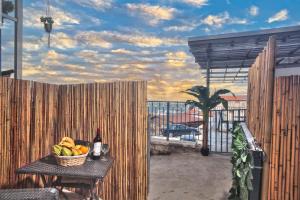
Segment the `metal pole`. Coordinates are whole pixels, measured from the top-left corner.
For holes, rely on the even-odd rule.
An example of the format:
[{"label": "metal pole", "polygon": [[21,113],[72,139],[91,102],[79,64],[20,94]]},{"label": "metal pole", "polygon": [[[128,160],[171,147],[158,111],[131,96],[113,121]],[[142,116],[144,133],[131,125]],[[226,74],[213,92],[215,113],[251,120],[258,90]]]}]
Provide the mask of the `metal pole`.
[{"label": "metal pole", "polygon": [[[2,49],[0,52],[0,76],[2,76]],[[2,36],[2,30],[0,26],[0,50],[2,47],[2,42],[1,44],[2,38],[1,39]],[[1,16],[1,20],[0,20],[2,23],[2,14]],[[0,6],[1,10],[2,12],[2,9]]]},{"label": "metal pole", "polygon": [[206,75],[206,86],[208,89],[208,97],[210,93],[210,73],[211,63],[210,56],[211,48],[211,44],[209,44],[207,50],[207,64],[206,68],[207,66]]},{"label": "metal pole", "polygon": [[207,61],[207,65],[206,80],[206,87],[208,88],[208,92],[209,94],[210,84],[210,60]]},{"label": "metal pole", "polygon": [[[206,80],[207,94],[208,99],[210,95],[210,72],[211,62],[210,58],[211,44],[209,44],[207,50],[207,63]],[[206,124],[207,128],[206,127],[207,134],[205,140],[207,140],[208,143],[208,138],[211,136],[211,129],[209,127],[209,123],[210,119],[209,114],[211,113],[208,113],[207,119],[204,120],[207,120],[207,126]],[[203,134],[203,138],[204,140],[204,136]],[[208,147],[210,148],[212,147]],[[208,144],[207,145],[209,146]]]},{"label": "metal pole", "polygon": [[21,79],[22,77],[22,44],[23,38],[22,40],[23,30],[23,0],[17,0],[15,4],[15,17],[17,20],[15,23],[15,42],[14,47],[15,45],[14,51],[15,55],[14,62],[14,77],[17,79]]},{"label": "metal pole", "polygon": [[2,13],[2,1],[0,1],[0,77],[2,74],[2,42],[1,44],[2,38],[1,39],[2,35],[1,33],[2,31],[2,27],[3,23],[2,25],[3,20]]},{"label": "metal pole", "polygon": [[170,102],[167,102],[167,141],[169,141],[169,122],[170,108]]}]

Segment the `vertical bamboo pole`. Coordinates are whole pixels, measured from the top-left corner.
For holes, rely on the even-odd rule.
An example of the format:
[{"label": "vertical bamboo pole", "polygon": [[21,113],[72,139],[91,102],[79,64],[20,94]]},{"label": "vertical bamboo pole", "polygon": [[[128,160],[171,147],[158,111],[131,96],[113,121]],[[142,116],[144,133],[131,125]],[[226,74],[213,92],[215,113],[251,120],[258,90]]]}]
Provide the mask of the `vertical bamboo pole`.
[{"label": "vertical bamboo pole", "polygon": [[261,199],[263,200],[267,200],[268,198],[268,190],[269,178],[270,156],[270,149],[272,130],[272,115],[273,103],[274,81],[274,77],[276,49],[276,40],[275,36],[271,36],[268,43],[268,49],[267,53],[268,53],[267,57],[268,63],[266,67],[267,67],[267,72],[268,76],[266,84],[267,89],[265,94],[267,98],[265,106],[266,106],[266,116],[265,120],[264,139],[264,150],[266,155],[266,159],[263,166],[262,184]]}]

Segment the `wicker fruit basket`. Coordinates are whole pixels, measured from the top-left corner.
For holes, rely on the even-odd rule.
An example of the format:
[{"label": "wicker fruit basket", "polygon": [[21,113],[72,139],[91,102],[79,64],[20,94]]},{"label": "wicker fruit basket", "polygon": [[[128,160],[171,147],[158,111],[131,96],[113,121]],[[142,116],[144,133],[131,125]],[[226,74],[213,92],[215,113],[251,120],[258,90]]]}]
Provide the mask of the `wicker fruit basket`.
[{"label": "wicker fruit basket", "polygon": [[84,164],[86,160],[88,153],[85,154],[76,156],[60,156],[54,155],[56,159],[58,165],[64,166],[68,167],[66,166],[76,166]]}]

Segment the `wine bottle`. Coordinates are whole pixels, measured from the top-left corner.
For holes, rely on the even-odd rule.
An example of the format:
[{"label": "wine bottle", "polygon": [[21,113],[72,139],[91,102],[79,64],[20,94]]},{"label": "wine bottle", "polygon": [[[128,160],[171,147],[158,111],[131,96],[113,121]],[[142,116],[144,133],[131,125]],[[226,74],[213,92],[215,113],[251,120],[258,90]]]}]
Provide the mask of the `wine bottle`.
[{"label": "wine bottle", "polygon": [[98,160],[100,157],[101,152],[101,148],[102,140],[100,134],[100,130],[98,127],[96,134],[96,136],[93,141],[93,155],[92,157],[94,160]]}]

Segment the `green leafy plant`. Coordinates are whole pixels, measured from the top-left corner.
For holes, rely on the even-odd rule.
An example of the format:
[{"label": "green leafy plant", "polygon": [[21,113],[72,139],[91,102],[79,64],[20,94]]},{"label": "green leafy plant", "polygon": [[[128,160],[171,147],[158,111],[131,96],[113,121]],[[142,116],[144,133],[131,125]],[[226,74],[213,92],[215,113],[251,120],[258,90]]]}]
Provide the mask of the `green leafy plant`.
[{"label": "green leafy plant", "polygon": [[242,129],[240,125],[236,125],[233,132],[232,139],[232,148],[233,154],[231,162],[233,165],[232,173],[233,177],[232,189],[231,187],[230,191],[230,195],[228,199],[231,200],[248,200],[249,192],[249,191],[253,190],[252,183],[253,175],[252,177],[252,172],[253,160],[249,150],[246,138]]},{"label": "green leafy plant", "polygon": [[186,103],[192,109],[196,107],[200,109],[202,111],[203,115],[203,142],[201,151],[202,155],[207,156],[208,156],[209,152],[208,143],[208,134],[209,112],[218,105],[221,103],[226,110],[228,109],[228,102],[220,96],[227,93],[231,93],[234,95],[230,90],[224,89],[222,89],[215,91],[211,96],[207,87],[203,86],[194,86],[191,88],[183,92],[194,97],[196,99],[194,100],[187,100]]}]

